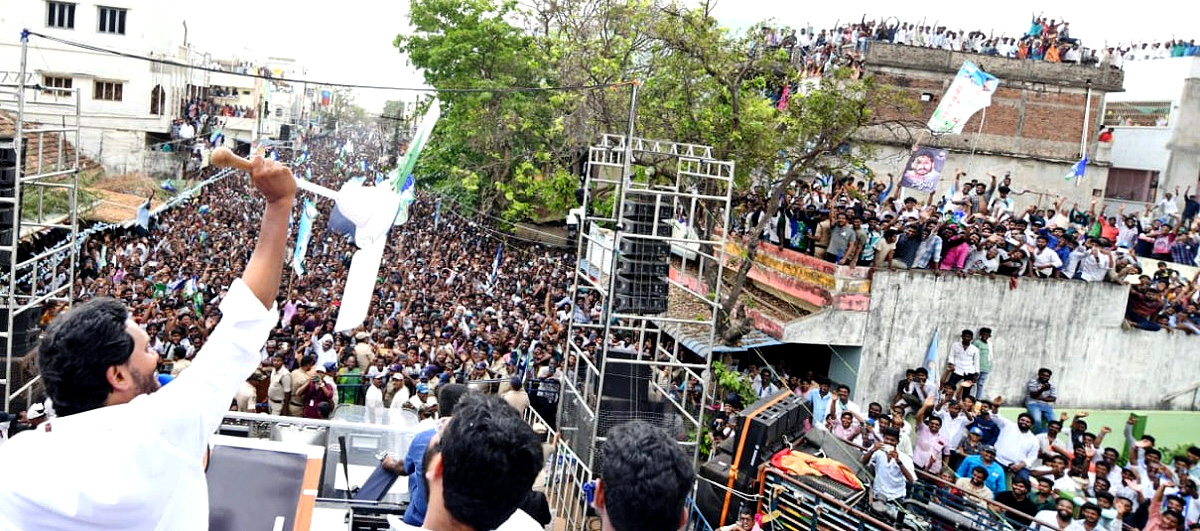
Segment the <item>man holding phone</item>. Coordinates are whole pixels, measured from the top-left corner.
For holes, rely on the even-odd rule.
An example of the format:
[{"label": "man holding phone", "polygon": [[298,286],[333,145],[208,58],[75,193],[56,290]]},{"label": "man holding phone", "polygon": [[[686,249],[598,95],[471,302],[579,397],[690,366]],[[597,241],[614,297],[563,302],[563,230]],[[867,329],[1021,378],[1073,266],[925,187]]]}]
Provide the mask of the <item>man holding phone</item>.
[{"label": "man holding phone", "polygon": [[901,453],[896,449],[899,442],[899,432],[894,428],[881,428],[882,440],[877,442],[862,458],[862,464],[873,467],[874,471],[871,494],[871,506],[873,511],[893,517],[899,512],[893,503],[907,495],[907,484],[916,480],[911,457]]}]

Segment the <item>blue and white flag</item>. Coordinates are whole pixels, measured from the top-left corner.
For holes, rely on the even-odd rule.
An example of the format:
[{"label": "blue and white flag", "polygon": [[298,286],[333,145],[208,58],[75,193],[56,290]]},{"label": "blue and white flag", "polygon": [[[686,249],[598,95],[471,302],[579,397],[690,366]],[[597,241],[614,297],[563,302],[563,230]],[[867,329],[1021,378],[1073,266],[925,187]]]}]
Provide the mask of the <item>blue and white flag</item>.
[{"label": "blue and white flag", "polygon": [[939,381],[938,370],[938,356],[940,329],[935,328],[933,337],[932,338],[922,365],[928,372],[928,381],[934,382]]},{"label": "blue and white flag", "polygon": [[498,276],[498,272],[502,258],[502,254],[504,245],[502,242],[498,248],[494,257],[491,274],[489,279],[487,291],[490,294],[494,287]]},{"label": "blue and white flag", "polygon": [[319,212],[311,200],[306,199],[303,207],[298,225],[297,234],[297,240],[292,258],[292,267],[298,276],[303,276],[305,272],[303,265],[307,250],[308,245],[311,239],[313,223]]},{"label": "blue and white flag", "polygon": [[410,174],[405,180],[400,189],[400,204],[397,210],[393,225],[397,226],[403,224],[408,220],[410,208],[415,199],[415,178]]},{"label": "blue and white flag", "polygon": [[1085,175],[1086,171],[1086,167],[1089,160],[1087,155],[1085,152],[1081,160],[1072,165],[1070,172],[1065,176],[1065,180],[1074,181],[1075,186],[1078,186],[1080,182]]}]

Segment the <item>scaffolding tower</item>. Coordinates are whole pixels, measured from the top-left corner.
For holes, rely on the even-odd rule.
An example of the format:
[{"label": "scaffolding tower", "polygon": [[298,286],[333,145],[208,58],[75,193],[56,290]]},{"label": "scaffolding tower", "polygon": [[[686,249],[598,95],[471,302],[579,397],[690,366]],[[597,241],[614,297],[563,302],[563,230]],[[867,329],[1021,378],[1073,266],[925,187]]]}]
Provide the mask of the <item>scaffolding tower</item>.
[{"label": "scaffolding tower", "polygon": [[[710,146],[606,134],[590,149],[584,182],[576,267],[571,290],[574,313],[568,328],[567,354],[558,421],[561,441],[571,449],[586,473],[598,478],[603,468],[602,444],[609,429],[628,420],[641,420],[664,428],[697,463],[704,429],[703,415],[710,391],[710,348],[698,353],[682,347],[678,334],[705,338],[711,348],[720,307],[720,268],[723,263],[734,175],[734,162],[714,159]],[[568,530],[585,528],[586,510],[566,511]],[[664,282],[640,285],[627,281],[634,272],[650,275]]]},{"label": "scaffolding tower", "polygon": [[[28,36],[23,34],[20,69],[16,83],[0,83],[0,110],[13,118],[13,134],[6,138],[0,135],[0,152],[15,155],[12,160],[0,159],[0,205],[5,207],[0,215],[0,309],[0,339],[3,343],[3,411],[9,411],[15,397],[26,394],[23,404],[27,407],[32,398],[33,386],[40,380],[39,376],[18,379],[13,366],[22,363],[35,347],[38,335],[37,327],[43,306],[50,302],[72,302],[78,253],[78,221],[77,216],[80,127],[80,89],[41,86],[27,69]],[[57,243],[28,252],[19,250],[22,238],[43,231],[56,229],[62,234]],[[37,116],[38,123],[27,122],[29,116]]]}]

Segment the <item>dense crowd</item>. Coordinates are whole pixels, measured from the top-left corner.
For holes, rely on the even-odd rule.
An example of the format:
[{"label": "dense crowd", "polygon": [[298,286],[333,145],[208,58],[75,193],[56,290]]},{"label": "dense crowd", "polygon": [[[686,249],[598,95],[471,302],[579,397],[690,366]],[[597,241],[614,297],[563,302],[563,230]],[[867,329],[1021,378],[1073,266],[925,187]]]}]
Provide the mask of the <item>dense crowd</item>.
[{"label": "dense crowd", "polygon": [[[895,269],[917,269],[957,275],[993,275],[1068,279],[1081,281],[1131,284],[1127,324],[1149,330],[1179,330],[1189,334],[1200,333],[1200,285],[1195,278],[1185,278],[1167,262],[1195,265],[1200,235],[1200,204],[1191,190],[1166,194],[1162,201],[1135,212],[1126,212],[1124,205],[1113,210],[1094,201],[1085,207],[1058,199],[1047,205],[1033,204],[1020,211],[1015,206],[1016,190],[1009,175],[967,180],[957,173],[952,191],[941,197],[916,197],[893,181],[864,181],[848,177],[800,182],[781,197],[777,215],[767,221],[763,238],[774,244],[843,265]],[[732,226],[743,234],[754,230],[769,206],[762,192],[752,192],[738,199]],[[1161,260],[1156,271],[1143,271],[1138,256]]]},{"label": "dense crowd", "polygon": [[[940,379],[926,367],[908,370],[891,395],[862,406],[850,400],[850,388],[820,376],[783,374],[751,364],[742,368],[741,375],[761,398],[787,389],[804,399],[811,413],[810,427],[826,432],[858,449],[863,464],[871,468],[870,505],[874,513],[897,519],[904,512],[903,503],[917,483],[945,498],[947,508],[964,501],[1008,518],[1017,527],[1094,531],[1180,531],[1196,524],[1200,516],[1200,448],[1193,446],[1172,456],[1155,447],[1156,440],[1133,414],[1115,437],[1111,426],[1089,426],[1086,412],[1055,414],[1059,392],[1052,369],[1042,368],[1024,384],[1022,396],[1014,400],[987,396],[985,389],[995,356],[991,329],[962,330],[961,340],[954,343]],[[717,442],[735,435],[736,425],[728,421],[746,405],[737,394],[729,394],[715,423]],[[1025,409],[1014,421],[1001,416],[998,408],[1011,404]]]},{"label": "dense crowd", "polygon": [[1172,38],[1162,42],[1142,43],[1085,48],[1079,40],[1071,36],[1070,23],[1037,15],[1032,17],[1029,28],[1019,36],[999,36],[979,30],[967,31],[924,22],[903,22],[893,19],[841,24],[825,29],[803,28],[793,31],[762,25],[754,50],[784,50],[805,76],[821,75],[839,67],[861,69],[862,58],[871,42],[882,42],[1003,57],[1065,63],[1086,64],[1119,68],[1127,61],[1196,56],[1200,51],[1195,41]]},{"label": "dense crowd", "polygon": [[[301,277],[289,271],[279,301],[282,317],[262,352],[263,364],[234,402],[233,408],[315,418],[326,418],[339,403],[366,405],[375,419],[384,408],[409,409],[425,418],[436,413],[436,387],[449,382],[472,382],[472,388],[500,394],[522,410],[530,402],[524,384],[536,378],[560,377],[568,313],[564,309],[571,263],[566,253],[511,241],[487,225],[438,206],[422,193],[412,207],[410,221],[392,230],[367,321],[355,329],[335,333],[333,328],[354,247],[349,238],[328,228],[332,203],[322,200]],[[160,214],[146,233],[137,229],[95,234],[84,243],[75,289],[79,301],[111,295],[124,301],[151,335],[150,346],[161,355],[160,374],[177,375],[186,369],[219,319],[217,306],[250,253],[257,204],[245,179],[230,177],[206,186],[190,201]],[[364,166],[371,168],[383,157],[377,133],[355,129],[340,136],[311,139],[307,155],[280,153],[302,159],[295,172],[334,189]],[[62,268],[41,279],[44,285],[66,281]],[[493,261],[502,242],[505,250],[493,277]],[[60,308],[49,308],[43,319],[48,321]]]}]

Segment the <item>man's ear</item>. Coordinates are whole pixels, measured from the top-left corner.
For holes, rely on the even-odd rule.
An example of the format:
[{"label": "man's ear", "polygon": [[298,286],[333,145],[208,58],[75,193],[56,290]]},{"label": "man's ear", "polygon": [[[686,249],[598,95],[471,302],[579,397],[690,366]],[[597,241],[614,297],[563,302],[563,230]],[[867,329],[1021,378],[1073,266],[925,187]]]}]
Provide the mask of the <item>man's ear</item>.
[{"label": "man's ear", "polygon": [[114,365],[107,368],[105,372],[106,379],[112,388],[112,392],[119,393],[130,390],[133,385],[133,379],[126,365]]},{"label": "man's ear", "polygon": [[429,458],[429,463],[425,474],[427,481],[431,482],[440,481],[444,473],[443,465],[444,465],[441,452],[433,453]]}]

